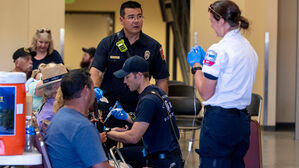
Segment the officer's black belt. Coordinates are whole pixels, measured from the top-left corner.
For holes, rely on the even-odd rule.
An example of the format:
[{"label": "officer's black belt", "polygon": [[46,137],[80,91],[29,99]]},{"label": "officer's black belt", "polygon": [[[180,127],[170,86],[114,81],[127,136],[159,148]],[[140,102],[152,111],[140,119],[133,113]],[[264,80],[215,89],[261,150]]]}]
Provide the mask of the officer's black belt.
[{"label": "officer's black belt", "polygon": [[220,112],[220,111],[225,113],[225,112],[235,115],[240,115],[240,113],[245,113],[243,114],[249,115],[247,110],[246,108],[244,109],[240,109],[242,110],[235,108],[223,108],[219,106],[215,106],[207,105],[205,106],[205,110],[211,110]]},{"label": "officer's black belt", "polygon": [[146,159],[151,160],[166,159],[170,157],[179,156],[180,156],[180,150],[178,149],[176,149],[170,152],[157,152],[150,154],[146,155]]}]

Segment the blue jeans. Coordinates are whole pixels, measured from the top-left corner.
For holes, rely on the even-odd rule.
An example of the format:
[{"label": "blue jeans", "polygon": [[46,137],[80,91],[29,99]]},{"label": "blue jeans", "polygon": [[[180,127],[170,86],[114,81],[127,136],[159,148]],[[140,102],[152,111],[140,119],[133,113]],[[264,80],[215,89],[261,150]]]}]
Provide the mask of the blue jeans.
[{"label": "blue jeans", "polygon": [[210,106],[206,106],[205,109],[205,113],[203,121],[200,135],[200,139],[199,148],[198,152],[200,156],[200,168],[243,168],[245,167],[243,159],[249,147],[250,125],[250,119],[248,115],[246,110],[230,109],[225,109],[220,107]]}]

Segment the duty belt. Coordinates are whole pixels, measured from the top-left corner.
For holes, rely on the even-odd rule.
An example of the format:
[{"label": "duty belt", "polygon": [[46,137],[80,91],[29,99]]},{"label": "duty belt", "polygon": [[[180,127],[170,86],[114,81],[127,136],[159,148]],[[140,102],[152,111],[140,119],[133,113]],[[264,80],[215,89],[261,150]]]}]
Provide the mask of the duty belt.
[{"label": "duty belt", "polygon": [[146,159],[151,160],[165,159],[171,157],[176,156],[180,156],[180,152],[179,149],[176,149],[170,152],[157,152],[150,154],[146,155]]},{"label": "duty belt", "polygon": [[247,115],[249,115],[249,114],[246,108],[244,109],[238,110],[240,109],[234,108],[223,108],[219,106],[215,106],[207,105],[206,107],[205,105],[205,110],[213,109],[215,111],[222,111],[227,112],[231,114],[238,115],[240,115],[240,112],[242,112]]}]

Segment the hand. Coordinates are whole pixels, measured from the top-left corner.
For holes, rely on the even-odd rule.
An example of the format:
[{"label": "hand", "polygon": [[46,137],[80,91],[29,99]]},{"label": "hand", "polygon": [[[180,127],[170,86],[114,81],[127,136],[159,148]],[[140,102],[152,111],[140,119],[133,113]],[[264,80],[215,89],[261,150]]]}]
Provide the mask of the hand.
[{"label": "hand", "polygon": [[122,108],[121,104],[117,101],[116,101],[115,105],[116,103],[116,108]]},{"label": "hand", "polygon": [[103,91],[100,89],[96,87],[94,87],[95,97],[97,101],[97,103],[99,103],[101,98],[103,97]]},{"label": "hand", "polygon": [[194,46],[196,47],[192,47],[187,56],[187,61],[190,65],[192,69],[194,63],[200,63],[202,66],[205,58],[206,53],[202,48],[201,46]]},{"label": "hand", "polygon": [[106,132],[102,132],[101,134],[100,132],[101,142],[104,143],[107,141],[107,133]]},{"label": "hand", "polygon": [[117,108],[112,109],[112,107],[109,108],[110,112],[112,110],[111,114],[117,119],[120,120],[126,120],[128,117],[128,115],[120,105],[119,106],[121,107],[117,107],[118,105],[115,107]]}]

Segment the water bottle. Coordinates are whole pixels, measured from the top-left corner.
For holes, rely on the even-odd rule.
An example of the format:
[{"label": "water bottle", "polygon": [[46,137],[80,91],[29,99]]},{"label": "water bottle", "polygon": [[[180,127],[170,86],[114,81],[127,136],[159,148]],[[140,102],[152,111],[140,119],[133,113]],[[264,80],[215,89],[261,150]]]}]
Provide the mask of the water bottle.
[{"label": "water bottle", "polygon": [[31,119],[31,116],[26,116],[26,127],[25,142],[25,152],[32,152],[34,140],[35,130],[34,126]]}]

